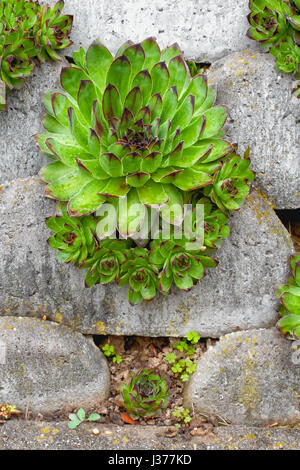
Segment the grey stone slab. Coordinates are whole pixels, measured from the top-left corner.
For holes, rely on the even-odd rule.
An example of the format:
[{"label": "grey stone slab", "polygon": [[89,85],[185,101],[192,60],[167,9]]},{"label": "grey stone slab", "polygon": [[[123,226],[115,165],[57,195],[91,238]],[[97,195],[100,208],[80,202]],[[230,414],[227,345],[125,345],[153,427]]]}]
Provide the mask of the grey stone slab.
[{"label": "grey stone slab", "polygon": [[292,425],[300,422],[300,351],[295,350],[293,342],[287,339],[275,328],[238,332],[221,337],[219,342],[203,354],[198,363],[196,372],[192,376],[184,391],[185,406],[190,407],[199,412],[219,415],[233,424],[246,425],[264,425],[277,423],[283,425]]},{"label": "grey stone slab", "polygon": [[[246,17],[249,12],[248,3],[244,0],[221,2],[214,0],[201,1],[193,0],[180,1],[174,0],[155,0],[150,2],[146,0],[65,0],[64,12],[75,15],[71,37],[74,42],[70,49],[65,50],[68,55],[72,50],[76,50],[81,46],[88,47],[93,40],[100,39],[114,54],[121,44],[129,39],[138,42],[150,36],[156,37],[162,48],[174,42],[178,42],[188,58],[204,60],[210,60],[221,57],[229,52],[255,47],[255,42],[245,37],[249,25]],[[48,3],[55,4],[56,0],[52,0]]]},{"label": "grey stone slab", "polygon": [[43,197],[43,186],[36,177],[27,179],[20,179],[4,185],[0,194],[1,227],[0,232],[0,315],[34,316],[40,318],[45,314],[49,320],[62,322],[87,334],[110,334],[156,336],[184,336],[188,331],[197,330],[201,336],[216,337],[231,332],[236,328],[250,329],[275,325],[278,316],[275,295],[277,285],[285,283],[289,272],[288,260],[293,248],[289,235],[262,194],[253,191],[240,211],[232,215],[230,220],[231,234],[216,255],[219,261],[218,267],[207,271],[206,276],[188,292],[179,291],[175,288],[169,296],[158,295],[155,300],[132,307],[127,300],[127,287],[97,285],[90,289],[84,287],[85,272],[73,266],[58,262],[55,251],[50,249],[46,241],[50,234],[44,222],[45,217],[55,214],[56,202]]},{"label": "grey stone slab", "polygon": [[230,111],[230,117],[227,123],[227,134],[231,140],[238,143],[240,151],[245,151],[250,145],[251,153],[252,168],[256,173],[256,182],[277,208],[286,209],[300,208],[300,140],[299,99],[292,96],[292,77],[287,74],[280,74],[275,68],[275,60],[271,55],[257,51],[233,53],[215,62],[208,73],[209,83],[217,87],[217,102],[227,105]]},{"label": "grey stone slab", "polygon": [[35,413],[46,415],[79,408],[92,408],[99,404],[102,400],[106,399],[109,392],[110,381],[108,365],[102,352],[95,345],[91,339],[63,325],[38,319],[19,317],[1,317],[0,322],[0,343],[1,347],[0,366],[0,403],[6,402],[14,405],[23,412],[27,409]]},{"label": "grey stone slab", "polygon": [[[143,426],[137,425],[123,426],[107,425],[95,423],[84,423],[74,430],[68,430],[68,422],[60,421],[43,422],[30,421],[26,422],[22,419],[13,419],[0,426],[0,450],[111,450],[112,452],[105,455],[103,461],[108,464],[110,458],[116,459],[118,450],[125,450],[130,457],[136,456],[133,451],[139,450],[166,451],[172,454],[173,450],[182,451],[181,456],[187,450],[300,450],[300,430],[296,428],[271,428],[247,426],[230,426],[214,428],[213,432],[202,436],[190,436],[188,429],[184,434],[180,433],[175,437],[169,438],[165,436],[171,432],[167,426],[159,426],[151,425]],[[192,454],[192,463],[203,463],[203,454]],[[138,461],[130,460],[131,464],[138,467]],[[139,468],[145,468],[146,461],[140,463]],[[186,456],[186,465],[190,461]]]},{"label": "grey stone slab", "polygon": [[42,102],[42,98],[46,91],[58,88],[60,72],[63,62],[48,62],[35,67],[33,73],[23,85],[22,88],[13,90],[7,93],[7,111],[0,111],[0,134],[1,148],[0,171],[0,184],[17,178],[37,174],[40,169],[45,163],[47,159],[39,150],[32,136],[35,134],[44,130],[41,121],[43,115],[45,111]]}]

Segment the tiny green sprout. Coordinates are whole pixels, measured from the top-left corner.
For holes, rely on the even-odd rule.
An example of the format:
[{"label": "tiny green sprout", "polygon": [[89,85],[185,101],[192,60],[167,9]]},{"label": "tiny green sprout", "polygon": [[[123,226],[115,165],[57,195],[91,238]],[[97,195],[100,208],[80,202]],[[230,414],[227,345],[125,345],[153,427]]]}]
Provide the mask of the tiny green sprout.
[{"label": "tiny green sprout", "polygon": [[113,362],[119,364],[123,361],[122,357],[119,355],[115,355],[113,358]]},{"label": "tiny green sprout", "polygon": [[187,350],[188,349],[188,345],[185,340],[181,340],[180,342],[176,343],[173,344],[173,348],[177,349],[181,352],[183,352]]},{"label": "tiny green sprout", "polygon": [[195,352],[195,348],[193,346],[189,345],[188,345],[187,349],[185,350],[187,351],[185,351],[188,356],[193,356]]},{"label": "tiny green sprout", "polygon": [[108,357],[116,355],[115,354],[115,350],[114,346],[107,343],[108,344],[105,344],[102,348],[102,352],[103,350],[104,355]]},{"label": "tiny green sprout", "polygon": [[180,376],[180,377],[183,382],[187,382],[189,379],[189,373],[185,372]]},{"label": "tiny green sprout", "polygon": [[69,414],[69,418],[70,420],[68,424],[69,429],[74,429],[79,426],[82,422],[89,422],[96,421],[100,418],[100,414],[94,413],[90,414],[88,418],[86,418],[86,414],[83,408],[80,408],[75,415],[75,413],[73,413]]},{"label": "tiny green sprout", "polygon": [[166,360],[169,364],[173,364],[175,363],[177,358],[176,354],[172,353],[167,353],[165,358]]},{"label": "tiny green sprout", "polygon": [[195,372],[196,368],[196,364],[192,361],[190,359],[186,359],[185,361],[186,371],[189,374],[193,374]]},{"label": "tiny green sprout", "polygon": [[190,410],[187,408],[182,407],[178,407],[177,409],[173,411],[172,415],[178,419],[178,420],[182,421],[186,424],[187,424],[191,421]]},{"label": "tiny green sprout", "polygon": [[175,374],[182,372],[183,371],[183,367],[179,364],[179,362],[175,364],[174,363],[174,367],[173,365],[171,369]]},{"label": "tiny green sprout", "polygon": [[187,333],[186,338],[187,336],[188,341],[192,343],[193,344],[197,344],[200,339],[200,338],[199,334],[195,331],[190,331],[192,332]]},{"label": "tiny green sprout", "polygon": [[184,419],[184,423],[186,424],[190,423],[192,418],[190,417],[192,416],[186,416]]},{"label": "tiny green sprout", "polygon": [[102,348],[102,350],[105,356],[110,357],[111,357],[114,363],[119,364],[123,361],[121,355],[116,354],[114,346],[107,343]]}]

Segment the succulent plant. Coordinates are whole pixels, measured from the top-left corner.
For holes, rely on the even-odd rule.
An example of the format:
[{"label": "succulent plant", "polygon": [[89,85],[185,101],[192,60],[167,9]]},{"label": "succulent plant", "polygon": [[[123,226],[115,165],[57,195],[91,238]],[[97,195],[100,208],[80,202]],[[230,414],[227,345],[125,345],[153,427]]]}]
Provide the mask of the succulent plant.
[{"label": "succulent plant", "polygon": [[[61,12],[64,5],[64,1],[60,1],[52,8],[40,5],[38,1],[24,0],[0,0],[0,79],[8,89],[16,88],[20,87],[24,79],[28,77],[32,72],[34,65],[33,59],[38,58],[41,62],[49,58],[56,60],[60,60],[59,55],[55,51],[69,46],[71,42],[68,38],[72,25],[73,18],[69,15],[61,16]],[[5,108],[5,98],[0,103],[0,110]]]},{"label": "succulent plant", "polygon": [[[215,92],[207,83],[205,75],[197,74],[192,77],[178,45],[174,44],[161,51],[154,38],[148,38],[137,45],[129,41],[122,45],[114,58],[102,43],[96,40],[85,53],[83,48],[73,54],[74,64],[62,69],[60,82],[62,90],[48,92],[44,98],[46,113],[43,118],[44,132],[34,136],[41,151],[53,161],[40,171],[40,178],[46,183],[45,196],[60,201],[72,219],[96,216],[98,222],[94,239],[94,247],[81,267],[88,268],[86,286],[116,281],[120,285],[129,284],[129,301],[133,304],[154,298],[157,290],[167,293],[172,282],[186,289],[203,276],[204,266],[215,267],[215,260],[206,255],[220,246],[222,239],[229,235],[227,224],[229,210],[238,210],[249,192],[249,183],[255,176],[250,169],[248,154],[243,158],[236,154],[237,148],[224,138],[223,127],[227,117],[227,107],[214,105]],[[187,239],[174,243],[169,254],[173,253],[172,262],[168,256],[158,264],[153,262],[154,254],[149,255],[153,227],[157,221],[158,232],[163,232],[164,223],[171,225],[171,232],[176,236],[186,222],[185,204],[204,204],[204,240],[201,253],[195,252],[195,246],[186,247]],[[113,235],[99,226],[104,219],[103,213],[107,205],[115,209],[108,219],[118,240],[107,241],[106,237]],[[180,282],[183,258],[190,267],[191,279]],[[160,250],[165,238],[159,234],[157,243],[152,243],[151,252]],[[167,281],[161,286],[162,272],[167,266]],[[139,211],[138,218],[135,211],[138,205]]]},{"label": "succulent plant", "polygon": [[292,10],[286,2],[282,0],[250,0],[249,5],[251,11],[248,16],[248,19],[251,26],[247,34],[249,38],[259,41],[264,49],[279,43],[283,39],[285,38],[289,28],[289,23],[287,19],[288,15],[292,14]]},{"label": "succulent plant", "polygon": [[127,383],[123,383],[121,386],[121,393],[123,400],[123,405],[133,417],[139,417],[150,418],[158,415],[161,411],[163,409],[167,407],[169,398],[168,393],[168,384],[166,378],[161,375],[156,369],[142,369],[138,371],[130,373]]},{"label": "succulent plant", "polygon": [[87,267],[89,268],[86,275],[85,282],[86,286],[90,287],[95,284],[99,283],[104,284],[119,280],[121,268],[127,260],[131,254],[128,248],[131,246],[130,240],[121,240],[105,239],[100,242],[98,247],[90,258],[86,262],[83,267]]},{"label": "succulent plant", "polygon": [[85,262],[88,256],[92,256],[98,242],[95,237],[96,231],[97,219],[92,216],[74,218],[70,217],[65,204],[60,204],[58,207],[56,216],[46,218],[46,226],[54,232],[52,236],[48,240],[49,246],[54,249],[58,250],[58,258],[62,261],[68,263],[75,262],[80,266]]},{"label": "succulent plant", "polygon": [[300,78],[300,47],[294,43],[292,37],[287,37],[287,39],[279,44],[278,47],[271,48],[270,52],[277,59],[276,63],[277,69],[285,73],[291,73],[295,74],[295,76]]},{"label": "succulent plant", "polygon": [[247,33],[250,38],[259,41],[263,49],[268,50],[276,59],[276,66],[279,71],[286,73],[293,73],[296,79],[300,78],[300,4],[299,0],[249,0],[250,12],[248,19],[251,26]]},{"label": "succulent plant", "polygon": [[[159,269],[159,289],[163,294],[168,294],[173,282],[179,288],[185,290],[190,290],[194,284],[204,276],[205,272],[205,267],[211,268],[216,267],[218,263],[215,259],[211,257],[211,253],[217,249],[223,239],[229,236],[229,228],[226,224],[228,219],[224,213],[218,209],[212,210],[213,206],[207,198],[202,198],[197,201],[204,207],[203,220],[203,244],[202,246],[197,236],[192,237],[190,233],[188,239],[184,236],[180,239],[177,238],[177,229],[175,226],[172,233],[165,235],[163,231],[160,232],[160,236],[152,241],[150,245],[151,250],[149,256],[149,261]],[[192,215],[192,232],[198,235],[195,223],[195,204]],[[187,214],[183,222],[183,227],[188,216]]]},{"label": "succulent plant", "polygon": [[[0,78],[6,87],[10,89],[20,87],[24,79],[29,76],[32,72],[34,64],[31,58],[35,51],[34,41],[30,38],[24,38],[19,30],[13,31],[4,31],[0,32]],[[4,108],[5,100],[4,101],[2,108]],[[0,24],[0,28],[4,26]]]},{"label": "succulent plant", "polygon": [[155,297],[158,284],[158,276],[159,272],[156,266],[151,263],[148,254],[148,249],[137,247],[131,250],[131,257],[123,264],[119,281],[119,285],[124,285],[129,283],[128,299],[131,304],[135,304],[140,303],[142,299],[151,300]]},{"label": "succulent plant", "polygon": [[95,212],[103,202],[110,198],[119,198],[134,192],[133,200],[153,208],[176,203],[182,204],[182,191],[190,191],[213,184],[214,174],[221,165],[221,159],[230,154],[232,147],[230,143],[220,137],[227,115],[225,106],[212,106],[215,98],[213,89],[207,86],[206,77],[198,74],[191,80],[180,49],[174,45],[161,52],[156,42],[151,38],[137,44],[123,46],[114,59],[106,48],[99,42],[94,42],[85,55],[83,49],[73,55],[75,65],[62,69],[61,82],[64,91],[46,95],[44,100],[47,112],[43,122],[47,132],[35,136],[42,151],[55,160],[41,171],[41,178],[48,183],[45,196],[67,201],[70,215],[83,215]]},{"label": "succulent plant", "polygon": [[288,281],[288,285],[281,286],[277,289],[276,296],[280,302],[279,309],[282,318],[278,321],[278,326],[281,332],[295,338],[300,339],[300,253],[292,256],[290,260],[291,276]]}]

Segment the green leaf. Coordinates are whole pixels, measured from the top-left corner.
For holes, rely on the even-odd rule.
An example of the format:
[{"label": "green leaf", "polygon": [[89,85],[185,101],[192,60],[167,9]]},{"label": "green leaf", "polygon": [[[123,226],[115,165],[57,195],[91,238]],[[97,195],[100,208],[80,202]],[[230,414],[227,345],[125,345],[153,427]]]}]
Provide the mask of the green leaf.
[{"label": "green leaf", "polygon": [[84,420],[86,415],[85,416],[85,412],[83,408],[80,408],[77,412],[78,419],[82,421]]},{"label": "green leaf", "polygon": [[188,340],[189,341],[193,344],[199,343],[198,342],[200,339],[200,335],[195,331],[190,331],[192,332],[188,332],[186,336]]},{"label": "green leaf", "polygon": [[138,188],[139,188],[145,185],[150,178],[150,176],[148,173],[142,172],[139,172],[126,176],[126,183],[133,187]]},{"label": "green leaf", "polygon": [[169,72],[165,62],[159,62],[155,64],[151,70],[150,74],[152,79],[152,94],[159,93],[161,93],[162,98],[165,93],[168,87],[169,81]]},{"label": "green leaf", "polygon": [[133,115],[134,117],[140,109],[142,105],[142,95],[141,91],[139,87],[134,87],[127,95],[125,100],[124,107],[130,110]]},{"label": "green leaf", "polygon": [[206,173],[199,171],[197,171],[192,168],[187,168],[182,172],[176,174],[174,179],[173,184],[183,191],[189,191],[195,189],[200,188],[212,183],[212,177]]},{"label": "green leaf", "polygon": [[110,176],[115,177],[122,176],[123,173],[122,168],[122,163],[120,159],[117,156],[112,153],[102,153],[100,157],[100,163],[104,171],[110,175]]},{"label": "green leaf", "polygon": [[299,315],[300,315],[300,289],[297,291],[299,291],[298,295],[287,292],[283,293],[281,297],[283,304],[286,309],[292,313]]},{"label": "green leaf", "polygon": [[162,111],[163,105],[162,99],[160,93],[159,93],[152,95],[148,105],[151,113],[151,121],[154,121],[155,119],[160,117]]},{"label": "green leaf", "polygon": [[206,119],[204,115],[201,116],[196,118],[181,132],[180,137],[184,142],[184,149],[188,149],[190,147],[195,143],[197,143],[198,140],[204,132],[206,125]]},{"label": "green leaf", "polygon": [[131,153],[126,154],[122,159],[123,174],[126,175],[133,173],[139,172],[141,163],[141,157],[139,153],[135,152],[131,152]]},{"label": "green leaf", "polygon": [[118,90],[122,103],[124,103],[126,97],[129,91],[129,86],[131,74],[131,65],[129,59],[124,55],[116,58],[110,67],[108,71],[106,80],[108,84],[112,84]]},{"label": "green leaf", "polygon": [[78,92],[77,99],[79,108],[82,114],[88,123],[90,126],[92,122],[92,114],[93,104],[97,97],[95,88],[93,83],[89,80],[81,80]]},{"label": "green leaf", "polygon": [[60,137],[54,134],[55,138],[50,137],[46,139],[45,143],[48,148],[55,157],[60,159],[64,164],[70,167],[77,167],[76,157],[85,151],[83,148],[74,141],[69,141],[66,139],[63,141],[56,140]]},{"label": "green leaf", "polygon": [[193,281],[191,277],[189,276],[180,277],[175,274],[173,278],[176,285],[179,289],[188,290],[192,288],[193,286]]},{"label": "green leaf", "polygon": [[147,105],[150,97],[152,93],[152,80],[150,74],[148,70],[144,70],[140,72],[134,77],[132,84],[133,88],[134,87],[138,86],[142,93],[143,101],[143,106]]},{"label": "green leaf", "polygon": [[152,70],[151,69],[154,64],[155,64],[160,61],[161,52],[159,47],[154,37],[150,37],[140,43],[145,53],[145,58],[144,69]]},{"label": "green leaf", "polygon": [[177,90],[175,86],[169,88],[166,93],[163,99],[163,108],[161,114],[161,124],[165,122],[168,119],[172,120],[173,117],[176,111],[178,103],[178,97]]},{"label": "green leaf", "polygon": [[171,59],[179,55],[183,56],[183,52],[182,51],[177,43],[175,43],[170,46],[166,48],[162,51],[162,59],[166,62],[167,66]]},{"label": "green leaf", "polygon": [[77,174],[77,169],[72,168],[67,166],[63,163],[60,161],[57,161],[53,162],[48,164],[48,165],[41,169],[39,175],[42,180],[43,181],[49,183],[57,181],[59,179],[64,176],[69,175]]},{"label": "green leaf", "polygon": [[131,64],[132,69],[132,73],[131,78],[135,77],[137,73],[139,73],[143,68],[145,60],[145,54],[143,49],[141,45],[139,44],[133,44],[128,47],[124,49],[123,53],[129,60]]},{"label": "green leaf", "polygon": [[162,154],[159,152],[152,152],[147,155],[142,159],[141,164],[141,171],[147,173],[152,173],[157,170],[156,169],[160,167],[162,159]]},{"label": "green leaf", "polygon": [[178,126],[182,129],[184,129],[190,122],[193,116],[194,112],[194,106],[195,100],[193,95],[188,95],[183,102],[176,112],[172,120],[171,132],[175,131]]},{"label": "green leaf", "polygon": [[227,118],[227,110],[225,106],[216,106],[210,109],[209,109],[203,113],[206,119],[206,124],[204,129],[201,135],[201,139],[207,139],[212,137],[216,135],[223,127]]},{"label": "green leaf", "polygon": [[106,77],[108,70],[113,61],[113,57],[107,48],[100,43],[100,41],[95,41],[88,49],[86,55],[86,61],[87,67],[89,74],[97,87],[99,88],[101,93],[103,93],[107,82]]},{"label": "green leaf", "polygon": [[79,425],[81,424],[81,421],[79,420],[73,420],[69,422],[68,425],[69,429],[74,429]]},{"label": "green leaf", "polygon": [[106,87],[103,96],[102,104],[103,108],[103,112],[106,119],[119,118],[120,120],[122,113],[122,105],[119,92],[116,87],[110,84]]},{"label": "green leaf", "polygon": [[68,108],[72,106],[72,102],[62,93],[56,92],[51,95],[51,103],[54,117],[65,127],[68,128],[69,124],[68,113]]},{"label": "green leaf", "polygon": [[130,187],[126,182],[124,177],[120,177],[116,178],[113,178],[108,181],[105,187],[101,190],[100,194],[102,194],[105,196],[123,197],[124,196],[130,191]]},{"label": "green leaf", "polygon": [[100,415],[96,413],[92,413],[88,418],[88,421],[96,421],[100,419]]},{"label": "green leaf", "polygon": [[144,186],[137,188],[138,193],[140,201],[144,204],[148,206],[160,206],[168,202],[169,198],[164,189],[163,185],[159,183],[154,182],[153,180],[149,180]]},{"label": "green leaf", "polygon": [[105,201],[106,197],[100,194],[99,193],[105,189],[107,185],[107,181],[92,180],[82,187],[70,200],[68,206],[69,213],[72,215],[81,216],[81,215],[90,214],[96,211]]},{"label": "green leaf", "polygon": [[300,15],[293,15],[288,17],[287,18],[287,19],[291,25],[296,31],[300,31]]},{"label": "green leaf", "polygon": [[82,69],[79,68],[74,66],[69,66],[71,67],[64,67],[61,72],[61,76],[60,78],[62,87],[68,92],[70,96],[76,100],[78,91],[80,84],[81,80],[87,79],[89,78]]},{"label": "green leaf", "polygon": [[131,287],[130,287],[128,291],[128,299],[130,303],[130,304],[135,305],[140,303],[143,299],[142,295],[138,292],[133,291]]},{"label": "green leaf", "polygon": [[295,328],[299,328],[300,324],[300,316],[298,315],[293,314],[289,314],[280,319],[277,324],[279,328],[282,333],[288,333],[292,334],[292,333]]},{"label": "green leaf", "polygon": [[78,170],[73,172],[65,175],[60,178],[52,183],[49,184],[45,190],[46,197],[57,199],[64,201],[68,201],[73,195],[77,193],[79,189],[89,182],[91,179],[90,175],[86,172]]},{"label": "green leaf", "polygon": [[168,66],[170,77],[169,86],[176,86],[178,95],[180,98],[180,96],[184,90],[185,84],[186,83],[187,71],[186,65],[182,56],[183,55],[178,55],[170,60]]},{"label": "green leaf", "polygon": [[185,97],[190,94],[192,94],[195,98],[195,108],[196,110],[202,106],[207,96],[208,89],[207,82],[207,77],[203,75],[196,75],[190,82],[184,94],[183,94],[181,98],[181,103]]}]

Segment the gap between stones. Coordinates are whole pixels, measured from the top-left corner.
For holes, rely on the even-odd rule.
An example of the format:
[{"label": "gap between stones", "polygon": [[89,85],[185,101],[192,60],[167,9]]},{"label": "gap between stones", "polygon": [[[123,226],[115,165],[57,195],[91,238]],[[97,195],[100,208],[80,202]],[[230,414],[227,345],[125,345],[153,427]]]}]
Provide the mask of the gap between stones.
[{"label": "gap between stones", "polygon": [[[101,417],[100,423],[123,425],[124,423],[121,417],[122,413],[126,413],[126,409],[122,408],[120,395],[118,390],[121,383],[126,381],[128,374],[132,371],[136,371],[142,368],[156,368],[161,374],[166,376],[169,384],[169,389],[170,395],[168,407],[157,417],[145,420],[139,419],[138,424],[143,425],[174,426],[178,421],[172,414],[178,408],[183,406],[183,393],[184,383],[180,378],[180,374],[174,374],[171,369],[172,364],[169,364],[165,358],[168,353],[176,353],[178,360],[187,357],[186,355],[173,348],[173,344],[180,341],[180,338],[170,337],[114,336],[116,335],[92,335],[94,343],[101,351],[103,346],[107,343],[115,347],[115,353],[121,356],[123,360],[120,364],[113,363],[112,358],[107,358],[111,375],[110,395],[107,400],[101,403],[99,413]],[[200,338],[199,342],[193,346],[195,347],[195,354],[190,358],[196,363],[209,347],[214,345],[220,340],[213,338]],[[190,411],[193,426],[206,424],[208,428],[218,423],[217,417],[194,415],[191,409]],[[185,425],[181,427],[185,430]]]},{"label": "gap between stones", "polygon": [[300,252],[300,209],[275,209],[275,212],[281,221],[288,231],[290,235],[294,245],[296,252]]}]

